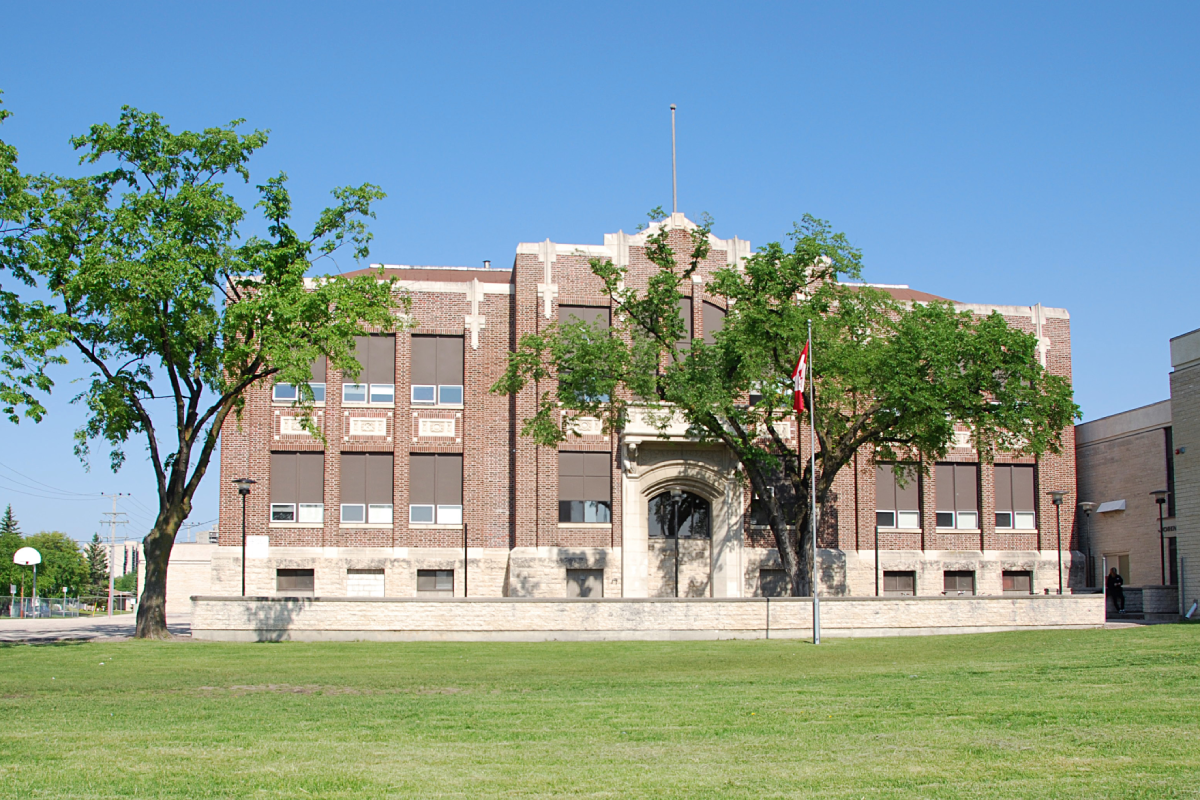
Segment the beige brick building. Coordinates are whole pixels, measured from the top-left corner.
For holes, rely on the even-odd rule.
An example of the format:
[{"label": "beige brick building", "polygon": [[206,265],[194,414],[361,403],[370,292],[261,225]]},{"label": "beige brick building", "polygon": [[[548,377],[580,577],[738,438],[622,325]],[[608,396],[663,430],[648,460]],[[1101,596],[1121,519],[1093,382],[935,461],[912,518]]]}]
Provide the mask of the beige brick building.
[{"label": "beige brick building", "polygon": [[1172,364],[1171,389],[1176,527],[1181,576],[1181,610],[1186,613],[1200,598],[1200,329],[1172,339],[1170,344]]},{"label": "beige brick building", "polygon": [[[246,501],[246,592],[256,595],[554,597],[745,597],[778,592],[779,562],[769,530],[754,523],[752,499],[734,460],[722,448],[690,441],[681,425],[665,436],[636,413],[625,430],[609,436],[596,421],[584,420],[558,448],[539,447],[519,433],[543,385],[511,398],[490,394],[520,336],[571,316],[608,325],[611,311],[587,260],[601,256],[628,268],[627,282],[644,285],[653,268],[644,251],[647,235],[617,232],[598,244],[520,243],[511,269],[384,266],[413,297],[414,329],[395,336],[364,336],[359,348],[364,374],[349,385],[336,370],[314,367],[318,421],[326,441],[308,435],[296,420],[291,387],[259,387],[250,394],[241,420],[228,420],[222,434],[220,536],[211,565],[211,594],[241,592],[241,500],[230,481],[244,477],[257,481]],[[964,433],[949,456],[908,487],[899,489],[866,451],[840,474],[819,536],[822,592],[833,595],[874,595],[878,571],[881,593],[929,595],[1040,593],[1083,583],[1082,560],[1073,536],[1072,501],[1063,507],[1061,549],[1049,489],[1075,490],[1074,430],[1067,429],[1064,454],[1040,459],[999,457],[995,466],[981,462]],[[1071,375],[1070,321],[1066,310],[1041,307],[956,304],[979,315],[998,311],[1012,325],[1036,335],[1043,364],[1058,375]],[[740,263],[751,251],[748,241],[710,237],[711,255],[698,269],[681,309],[694,337],[710,335],[724,317],[724,300],[705,292],[715,270]],[[676,252],[683,252],[692,223],[677,213],[664,222]],[[888,286],[897,299],[920,302],[935,296]]]},{"label": "beige brick building", "polygon": [[1175,502],[1164,503],[1163,511],[1166,536],[1160,553],[1159,511],[1152,492],[1171,488],[1172,460],[1172,425],[1171,400],[1154,404],[1075,426],[1079,501],[1100,504],[1089,520],[1081,515],[1079,522],[1084,528],[1083,546],[1094,558],[1087,585],[1097,586],[1106,559],[1109,568],[1117,568],[1127,586],[1171,584],[1176,572],[1171,556],[1176,550]]},{"label": "beige brick building", "polygon": [[[1128,588],[1139,590],[1147,599],[1145,609],[1161,613],[1184,613],[1200,597],[1200,465],[1195,458],[1200,445],[1200,329],[1171,339],[1171,399],[1076,426],[1076,457],[1078,466],[1078,500],[1100,504],[1090,520],[1090,536],[1082,539],[1097,561],[1094,572],[1099,579],[1101,558],[1107,558],[1108,566],[1117,568]],[[1159,507],[1152,493],[1164,490],[1162,532],[1159,530]],[[1085,535],[1089,529],[1088,521],[1083,514],[1078,517]]]}]

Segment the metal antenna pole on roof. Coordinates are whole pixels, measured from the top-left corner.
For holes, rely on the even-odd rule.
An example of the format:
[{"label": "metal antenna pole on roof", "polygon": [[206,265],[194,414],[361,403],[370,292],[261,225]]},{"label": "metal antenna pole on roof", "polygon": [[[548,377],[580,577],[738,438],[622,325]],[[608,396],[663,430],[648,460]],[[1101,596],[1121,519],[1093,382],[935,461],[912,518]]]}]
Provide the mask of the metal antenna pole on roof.
[{"label": "metal antenna pole on roof", "polygon": [[672,210],[673,214],[678,213],[677,202],[676,155],[676,140],[675,117],[676,105],[671,103],[670,107],[671,113],[672,135],[672,182],[673,204]]}]

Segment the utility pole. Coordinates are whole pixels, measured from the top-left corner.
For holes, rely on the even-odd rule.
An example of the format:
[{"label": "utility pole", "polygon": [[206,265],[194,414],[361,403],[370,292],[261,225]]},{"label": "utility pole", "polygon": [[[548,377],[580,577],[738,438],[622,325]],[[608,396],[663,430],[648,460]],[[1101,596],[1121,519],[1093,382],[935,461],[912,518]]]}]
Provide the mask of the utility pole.
[{"label": "utility pole", "polygon": [[108,608],[107,613],[108,617],[113,617],[114,589],[114,574],[116,558],[115,541],[115,529],[117,524],[126,524],[126,520],[120,520],[119,517],[126,516],[125,512],[117,512],[117,499],[121,496],[127,496],[128,493],[103,494],[103,496],[112,498],[113,510],[103,514],[107,519],[100,522],[108,522],[110,529],[110,546],[108,600]]}]

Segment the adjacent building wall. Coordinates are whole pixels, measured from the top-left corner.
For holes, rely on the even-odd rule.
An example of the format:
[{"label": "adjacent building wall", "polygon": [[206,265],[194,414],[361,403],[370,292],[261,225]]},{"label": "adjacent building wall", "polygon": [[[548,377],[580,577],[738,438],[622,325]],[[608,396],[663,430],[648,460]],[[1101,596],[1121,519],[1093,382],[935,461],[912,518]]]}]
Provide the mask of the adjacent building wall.
[{"label": "adjacent building wall", "polygon": [[1171,356],[1173,369],[1171,383],[1176,505],[1176,532],[1183,573],[1181,599],[1182,610],[1186,612],[1200,597],[1200,329],[1171,339]]},{"label": "adjacent building wall", "polygon": [[[1162,581],[1162,560],[1160,556],[1158,507],[1150,492],[1168,488],[1167,466],[1170,455],[1167,446],[1172,426],[1172,401],[1168,400],[1075,426],[1078,471],[1078,501],[1114,505],[1124,504],[1124,509],[1092,513],[1090,520],[1091,551],[1094,557],[1093,579],[1099,582],[1103,556],[1107,556],[1110,567],[1119,567],[1127,557],[1128,573],[1122,576],[1129,586],[1159,585]],[[1168,517],[1164,523],[1173,537],[1176,519]],[[1081,513],[1079,523],[1088,534],[1088,522]]]}]

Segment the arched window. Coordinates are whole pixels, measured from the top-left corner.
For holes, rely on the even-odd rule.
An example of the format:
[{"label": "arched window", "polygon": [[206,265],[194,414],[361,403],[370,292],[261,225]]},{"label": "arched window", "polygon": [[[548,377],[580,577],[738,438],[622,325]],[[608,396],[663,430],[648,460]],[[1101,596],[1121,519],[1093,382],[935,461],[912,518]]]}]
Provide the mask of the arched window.
[{"label": "arched window", "polygon": [[711,510],[709,502],[703,498],[689,492],[678,490],[668,490],[650,499],[648,525],[650,538],[668,538],[707,539],[711,538],[710,525]]}]

